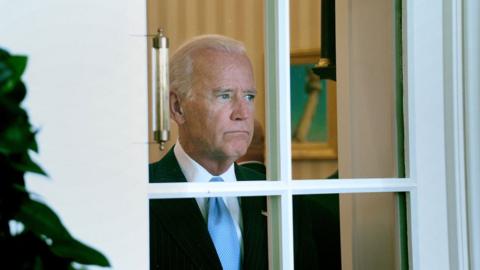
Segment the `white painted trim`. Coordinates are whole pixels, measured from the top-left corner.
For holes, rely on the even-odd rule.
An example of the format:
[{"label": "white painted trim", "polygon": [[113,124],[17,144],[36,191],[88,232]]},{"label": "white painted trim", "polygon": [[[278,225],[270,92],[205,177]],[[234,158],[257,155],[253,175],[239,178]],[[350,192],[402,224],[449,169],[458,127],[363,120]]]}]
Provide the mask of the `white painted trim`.
[{"label": "white painted trim", "polygon": [[[265,0],[265,46],[266,64],[265,68],[267,92],[266,97],[267,108],[266,112],[267,164],[267,178],[272,179],[280,179],[288,184],[291,180],[291,156],[290,121],[284,121],[290,118],[290,97],[289,93],[290,79],[289,65],[290,59],[289,0]],[[268,199],[268,209],[271,213],[268,220],[269,226],[269,264],[271,269],[293,269],[293,215],[291,207],[291,195],[289,191],[279,199]]]},{"label": "white painted trim", "polygon": [[453,90],[445,92],[445,127],[447,159],[446,161],[447,179],[447,186],[449,239],[450,265],[451,269],[469,269],[468,254],[468,242],[467,227],[465,171],[464,113],[463,86],[463,31],[462,0],[452,0],[450,1],[445,1],[444,12],[445,12],[444,29],[445,36],[444,41],[445,47],[444,51],[445,61],[445,85]]},{"label": "white painted trim", "polygon": [[443,2],[433,0],[423,1],[407,0],[407,23],[406,32],[408,105],[409,110],[409,156],[410,172],[406,174],[417,183],[417,194],[411,197],[411,234],[413,238],[411,248],[412,256],[412,264],[415,269],[449,269],[449,251],[446,200],[446,189],[444,121],[444,71]]},{"label": "white painted trim", "polygon": [[[144,144],[148,139],[148,80],[147,57],[148,44],[147,40],[143,35],[147,34],[147,1],[127,0],[127,6],[128,38],[129,49],[130,53],[127,60],[130,65],[130,77],[128,86],[130,91],[130,109],[135,110],[136,120],[131,122],[134,130],[130,143],[130,147],[134,147],[139,155],[140,163],[148,162],[148,147]],[[134,213],[131,219],[136,225],[138,234],[134,234],[142,245],[130,249],[129,256],[138,260],[131,265],[140,268],[150,269],[150,233],[149,226],[150,222],[149,211],[149,201],[147,200],[148,180],[149,175],[148,170],[144,165],[141,171],[134,171],[134,176],[129,176],[134,183],[136,178],[143,176],[142,181],[137,181],[138,191],[134,191],[130,187],[129,192],[138,192],[137,198],[144,198],[138,202],[139,209]],[[132,267],[127,265],[118,265],[117,268],[127,268]]]},{"label": "white painted trim", "polygon": [[[291,191],[287,190],[281,198],[281,234],[282,236],[280,240],[281,246],[282,262],[281,269],[294,269],[294,250],[293,223],[293,200]],[[271,225],[274,226],[274,224]]]},{"label": "white painted trim", "polygon": [[[405,131],[407,134],[405,142],[405,175],[411,179],[416,183],[416,173],[417,171],[416,158],[413,151],[416,147],[416,139],[413,124],[413,119],[416,114],[416,108],[410,93],[414,87],[413,82],[415,67],[410,59],[413,58],[413,37],[408,33],[412,33],[414,26],[412,20],[414,12],[412,1],[404,0],[402,5],[403,13],[403,40],[404,80],[404,100],[408,102],[404,105],[405,110],[404,114],[405,120]],[[409,269],[420,269],[419,248],[418,249],[420,240],[418,234],[418,192],[414,189],[407,197],[407,211],[409,219],[407,224],[408,228],[408,243]]]},{"label": "white painted trim", "polygon": [[235,182],[213,183],[205,182],[207,183],[167,183],[149,184],[148,191],[148,197],[152,199],[208,197],[233,196],[278,196],[289,193],[293,195],[312,194],[328,194],[390,192],[409,192],[415,189],[415,183],[409,179],[396,178],[386,179],[353,179],[331,180],[297,180],[287,183],[280,181],[247,181]]},{"label": "white painted trim", "polygon": [[305,194],[332,194],[339,193],[337,194],[352,193],[365,193],[388,192],[408,192],[413,190],[416,186],[412,180],[400,178],[385,178],[383,179],[352,179],[330,180],[321,180],[317,181],[307,180],[294,180],[290,187],[294,195]]},{"label": "white painted trim", "polygon": [[291,171],[291,128],[290,121],[286,121],[290,116],[290,71],[289,14],[289,5],[288,0],[282,0],[278,1],[270,0],[266,0],[266,33],[265,44],[266,64],[265,68],[267,89],[266,96],[267,109],[266,112],[267,119],[266,123],[267,161],[267,174],[270,179],[284,179],[281,181],[289,181],[292,175]]},{"label": "white painted trim", "polygon": [[464,26],[464,42],[463,46],[464,52],[463,58],[464,62],[465,109],[466,171],[467,201],[468,226],[469,250],[469,261],[471,269],[480,269],[480,183],[480,113],[480,56],[480,36],[479,32],[480,24],[480,20],[479,16],[480,10],[480,2],[477,0],[464,0],[463,10],[464,14],[463,22]]}]

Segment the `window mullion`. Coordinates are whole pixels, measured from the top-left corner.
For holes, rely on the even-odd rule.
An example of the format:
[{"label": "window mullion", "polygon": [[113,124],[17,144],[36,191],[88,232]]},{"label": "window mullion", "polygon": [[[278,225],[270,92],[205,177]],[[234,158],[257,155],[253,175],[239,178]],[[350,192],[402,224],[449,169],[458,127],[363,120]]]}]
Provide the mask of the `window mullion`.
[{"label": "window mullion", "polygon": [[293,234],[292,193],[288,186],[291,181],[291,145],[290,136],[291,132],[290,121],[290,94],[289,90],[290,80],[289,68],[290,64],[289,21],[289,0],[265,0],[265,52],[266,58],[265,62],[266,86],[266,109],[267,167],[267,173],[268,179],[279,179],[288,189],[278,197],[270,197],[268,201],[269,245],[270,249],[269,260],[271,269],[293,269]]},{"label": "window mullion", "polygon": [[266,32],[265,50],[266,58],[265,65],[266,81],[266,115],[267,119],[266,124],[267,149],[268,153],[267,158],[267,167],[269,179],[282,179],[282,181],[286,181],[291,178],[291,151],[290,98],[290,71],[289,73],[290,59],[289,28],[289,5],[288,0],[271,1],[266,0]]},{"label": "window mullion", "polygon": [[406,178],[382,178],[370,179],[366,179],[316,180],[298,180],[290,182],[276,181],[247,181],[216,183],[193,183],[189,182],[175,183],[154,183],[148,185],[148,198],[153,199],[184,198],[231,196],[288,196],[287,191],[294,195],[317,194],[331,194],[375,192],[408,192],[414,189],[416,184],[412,179]]}]

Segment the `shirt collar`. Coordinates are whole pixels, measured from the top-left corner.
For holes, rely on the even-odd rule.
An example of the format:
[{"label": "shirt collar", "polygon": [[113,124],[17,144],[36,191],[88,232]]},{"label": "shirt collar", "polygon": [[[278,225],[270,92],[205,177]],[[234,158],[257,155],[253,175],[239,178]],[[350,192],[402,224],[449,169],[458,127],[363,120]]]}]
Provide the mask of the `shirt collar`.
[{"label": "shirt collar", "polygon": [[[186,153],[178,140],[177,141],[174,147],[174,154],[185,177],[188,182],[208,182],[214,176],[194,160]],[[236,178],[234,169],[234,165],[232,164],[227,171],[220,175],[219,176],[226,182],[232,182],[236,181]]]}]

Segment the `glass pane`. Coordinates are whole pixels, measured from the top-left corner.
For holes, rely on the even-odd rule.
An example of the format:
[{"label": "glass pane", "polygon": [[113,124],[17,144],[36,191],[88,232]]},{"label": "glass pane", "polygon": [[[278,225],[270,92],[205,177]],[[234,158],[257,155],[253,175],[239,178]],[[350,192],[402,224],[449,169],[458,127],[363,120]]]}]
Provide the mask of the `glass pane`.
[{"label": "glass pane", "polygon": [[402,45],[402,20],[401,0],[341,1],[335,6],[336,1],[304,0],[291,0],[290,4],[291,56],[290,76],[291,80],[291,106],[292,170],[294,179],[314,179],[337,178],[338,174],[343,178],[375,178],[404,177],[404,165]]},{"label": "glass pane", "polygon": [[[341,269],[340,234],[339,202],[337,193],[327,195],[314,195],[294,196],[293,200],[294,234],[294,257],[295,269],[307,269],[307,267],[312,267],[309,269]],[[301,249],[310,251],[308,252],[300,252]]]},{"label": "glass pane", "polygon": [[[249,0],[245,1],[231,0],[208,0],[198,1],[176,0],[160,0],[156,1],[148,0],[148,33],[153,34],[162,29],[169,39],[169,52],[170,58],[181,45],[195,37],[213,34],[223,35],[242,42],[251,64],[253,78],[251,82],[237,70],[233,71],[221,67],[212,56],[204,56],[203,67],[201,71],[199,66],[200,60],[193,57],[192,81],[198,82],[196,75],[206,85],[201,89],[210,89],[210,85],[222,83],[222,87],[241,87],[247,90],[251,88],[256,90],[255,102],[253,107],[254,111],[249,117],[252,124],[254,119],[261,128],[265,126],[264,60],[263,1]],[[227,150],[210,147],[226,148],[228,142],[221,135],[240,137],[244,134],[227,135],[220,131],[227,129],[245,129],[242,125],[234,125],[222,122],[228,120],[210,115],[216,107],[210,106],[205,108],[193,107],[192,103],[182,102],[179,107],[185,113],[184,117],[188,127],[184,133],[185,141],[181,143],[188,156],[212,174],[217,175],[202,159],[205,155],[204,151],[211,151],[210,155],[218,155],[218,150],[222,151]],[[150,104],[149,111],[149,164],[157,162],[164,157],[177,141],[178,136],[183,130],[177,126],[176,118],[171,113],[171,134],[164,150],[160,150],[159,144],[154,140],[152,122],[155,114]],[[231,151],[235,151],[235,157],[241,157],[236,152],[242,152],[247,148],[233,145]],[[173,77],[190,78],[186,75],[183,77],[170,73],[170,81]],[[214,115],[225,118],[231,114],[219,113]],[[152,88],[155,83],[151,83],[149,94],[152,101]],[[157,176],[151,176],[151,182],[158,182]],[[240,61],[233,61],[236,68],[240,66]],[[151,71],[154,63],[150,60],[149,65]],[[215,139],[218,145],[211,145]],[[148,45],[152,46],[151,38]],[[152,82],[152,72],[149,75]],[[185,87],[192,90],[194,87]],[[188,147],[192,145],[197,147]]]},{"label": "glass pane", "polygon": [[[334,1],[327,1],[311,0],[305,1],[293,0],[290,5],[291,25],[291,65],[290,69],[291,87],[291,101],[292,171],[294,179],[328,178],[337,172],[337,127],[335,57],[335,14]],[[325,62],[321,76],[315,74],[314,70],[318,70],[320,59],[331,62]],[[326,69],[330,73],[325,73]]]},{"label": "glass pane", "polygon": [[[177,199],[158,199],[150,200],[150,269],[220,269],[229,260],[240,264],[243,269],[268,269],[268,252],[266,197],[242,197],[240,198],[226,198],[219,203],[217,198]],[[224,254],[225,250],[234,254]],[[232,269],[225,266],[224,269]]]},{"label": "glass pane", "polygon": [[[359,269],[408,269],[408,255],[406,233],[405,194],[385,193],[362,193],[354,194],[298,195],[293,197],[294,235],[294,243],[295,269],[305,269],[306,265],[310,265],[314,269],[341,269],[341,265],[353,265]],[[299,252],[302,250],[311,249],[312,253]]]}]

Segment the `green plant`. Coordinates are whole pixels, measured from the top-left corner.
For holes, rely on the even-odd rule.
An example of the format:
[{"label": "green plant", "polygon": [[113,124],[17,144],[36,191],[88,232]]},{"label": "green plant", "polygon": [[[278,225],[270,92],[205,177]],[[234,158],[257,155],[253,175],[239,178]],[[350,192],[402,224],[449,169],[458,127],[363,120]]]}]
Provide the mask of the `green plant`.
[{"label": "green plant", "polygon": [[[38,152],[38,147],[35,138],[36,131],[34,131],[29,121],[27,112],[20,105],[26,95],[26,88],[21,78],[27,64],[27,56],[12,55],[0,48],[0,249],[2,269],[73,269],[87,265],[109,266],[109,262],[104,255],[78,241],[69,233],[53,210],[43,203],[34,199],[25,186],[24,174],[28,172],[46,175],[42,168],[33,161],[30,156],[31,151]],[[17,231],[12,231],[12,226],[21,229]]]}]

